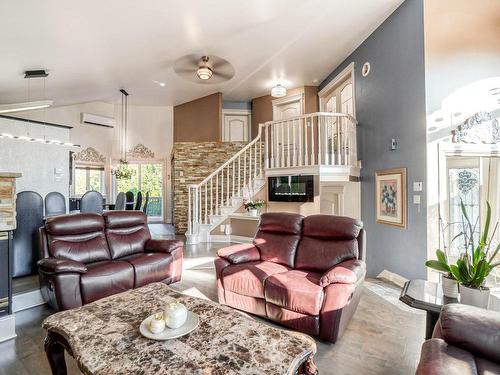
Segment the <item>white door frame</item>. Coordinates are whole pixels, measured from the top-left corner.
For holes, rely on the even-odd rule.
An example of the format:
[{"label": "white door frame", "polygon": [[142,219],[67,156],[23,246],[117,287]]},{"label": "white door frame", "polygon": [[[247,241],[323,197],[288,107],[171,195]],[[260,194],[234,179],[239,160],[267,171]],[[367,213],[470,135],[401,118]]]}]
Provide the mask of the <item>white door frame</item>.
[{"label": "white door frame", "polygon": [[296,102],[300,102],[300,108],[301,112],[300,115],[304,114],[305,110],[304,103],[304,93],[298,93],[298,94],[286,96],[285,97],[272,100],[273,112],[273,120],[277,120],[278,112],[278,107],[282,105],[291,103]]},{"label": "white door frame", "polygon": [[225,125],[225,119],[226,115],[244,115],[248,117],[248,122],[246,131],[247,137],[247,142],[251,141],[250,136],[251,138],[251,113],[252,113],[250,109],[222,109],[222,117],[221,128],[222,142],[228,142],[225,138],[225,133],[224,129]]},{"label": "white door frame", "polygon": [[322,89],[318,93],[319,103],[319,107],[320,111],[323,111],[323,107],[325,99],[336,86],[350,76],[352,84],[353,90],[352,94],[353,96],[353,117],[356,118],[356,110],[355,79],[354,69],[356,63],[352,62],[345,68],[331,81]]}]

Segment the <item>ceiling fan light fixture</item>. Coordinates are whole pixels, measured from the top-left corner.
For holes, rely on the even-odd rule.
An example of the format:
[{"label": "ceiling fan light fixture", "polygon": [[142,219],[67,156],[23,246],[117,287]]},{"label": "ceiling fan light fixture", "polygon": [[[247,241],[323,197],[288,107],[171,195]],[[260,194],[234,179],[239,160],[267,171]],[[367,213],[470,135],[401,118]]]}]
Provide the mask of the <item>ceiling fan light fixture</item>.
[{"label": "ceiling fan light fixture", "polygon": [[202,80],[208,80],[212,77],[213,73],[212,69],[211,69],[207,66],[202,66],[198,68],[197,73],[198,78]]},{"label": "ceiling fan light fixture", "polygon": [[287,91],[286,87],[285,87],[280,84],[278,84],[272,88],[271,91],[271,96],[274,97],[278,98],[283,97],[287,95]]}]

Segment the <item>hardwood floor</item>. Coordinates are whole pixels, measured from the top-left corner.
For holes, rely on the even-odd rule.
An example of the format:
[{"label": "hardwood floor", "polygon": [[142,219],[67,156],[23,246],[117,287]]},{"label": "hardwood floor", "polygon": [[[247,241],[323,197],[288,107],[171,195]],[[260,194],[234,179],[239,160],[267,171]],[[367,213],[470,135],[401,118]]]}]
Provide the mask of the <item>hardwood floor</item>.
[{"label": "hardwood floor", "polygon": [[[385,375],[400,374],[414,374],[419,355],[425,328],[425,315],[421,312],[410,308],[398,301],[399,288],[378,280],[371,279],[365,282],[360,304],[344,336],[334,345],[318,341],[316,360],[320,374],[344,375],[377,374]],[[0,344],[0,375],[51,374],[43,348],[44,332],[41,327],[42,320],[52,313],[48,307],[40,306],[16,313],[17,338]],[[217,300],[215,284],[215,275],[212,261],[217,250],[226,244],[201,244],[193,246],[186,246],[183,280],[171,286],[175,289],[191,295]],[[67,356],[68,370],[69,374],[79,374],[75,361]]]}]

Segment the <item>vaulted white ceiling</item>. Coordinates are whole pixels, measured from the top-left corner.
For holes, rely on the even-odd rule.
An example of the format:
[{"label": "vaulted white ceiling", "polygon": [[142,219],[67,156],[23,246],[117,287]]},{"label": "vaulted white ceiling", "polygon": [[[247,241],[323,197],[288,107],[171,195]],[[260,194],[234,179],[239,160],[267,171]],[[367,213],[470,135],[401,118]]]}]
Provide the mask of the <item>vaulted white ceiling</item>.
[{"label": "vaulted white ceiling", "polygon": [[[98,100],[118,100],[120,88],[126,88],[130,94],[130,104],[174,105],[220,90],[226,100],[248,100],[253,97],[268,94],[272,84],[279,80],[289,87],[304,85],[316,85],[369,35],[403,0],[194,0],[91,0],[79,1],[57,0],[0,0],[0,104],[27,100],[27,80],[22,78],[25,70],[46,68],[51,73],[46,82],[46,97],[55,100],[55,106]],[[177,58],[190,53],[213,54],[227,59],[235,68],[235,75],[230,81],[214,85],[201,85],[184,80],[175,74],[172,65]],[[31,99],[42,97],[42,80],[32,80],[30,91]],[[153,81],[165,82],[164,88]]]}]

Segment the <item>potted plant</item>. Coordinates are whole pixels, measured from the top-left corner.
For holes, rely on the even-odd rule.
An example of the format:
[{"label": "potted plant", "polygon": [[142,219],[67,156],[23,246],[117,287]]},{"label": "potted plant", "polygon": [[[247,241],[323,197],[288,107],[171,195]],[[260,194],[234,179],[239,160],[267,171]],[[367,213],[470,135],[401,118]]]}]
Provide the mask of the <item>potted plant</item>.
[{"label": "potted plant", "polygon": [[253,201],[254,200],[249,200],[244,202],[244,206],[247,211],[250,215],[251,216],[258,216],[260,211],[265,205],[265,201],[261,200],[257,200]]},{"label": "potted plant", "polygon": [[487,308],[490,294],[489,288],[484,286],[486,278],[494,268],[500,264],[500,262],[495,262],[495,258],[500,249],[500,244],[493,249],[492,242],[498,226],[497,222],[491,236],[489,236],[489,232],[491,216],[491,208],[489,202],[486,202],[487,208],[485,222],[483,230],[480,234],[478,243],[476,244],[474,239],[474,235],[478,220],[473,226],[466,212],[465,205],[461,201],[461,206],[463,225],[463,230],[461,234],[464,238],[465,252],[459,258],[455,264],[449,266],[451,272],[460,284],[461,303]]},{"label": "potted plant", "polygon": [[436,256],[437,260],[429,260],[425,263],[427,267],[431,268],[441,273],[441,280],[443,295],[452,298],[458,298],[459,291],[458,286],[458,282],[451,271],[447,256],[445,252],[437,248],[436,252]]}]

